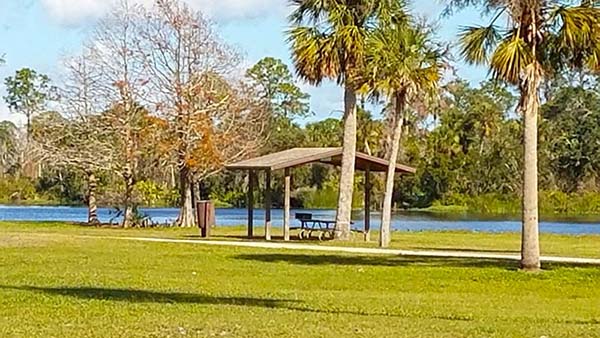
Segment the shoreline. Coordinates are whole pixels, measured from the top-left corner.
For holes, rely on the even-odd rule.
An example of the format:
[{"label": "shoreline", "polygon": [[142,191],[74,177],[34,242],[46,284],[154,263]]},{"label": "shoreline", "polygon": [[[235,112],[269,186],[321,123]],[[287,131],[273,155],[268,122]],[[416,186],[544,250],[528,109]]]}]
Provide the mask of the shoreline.
[{"label": "shoreline", "polygon": [[[393,209],[392,212],[395,215],[405,215],[416,214],[429,215],[433,217],[448,218],[452,220],[497,220],[520,221],[521,217],[520,213],[510,212],[476,212],[462,206],[432,206],[427,208]],[[540,221],[559,221],[581,223],[595,223],[600,222],[600,213],[577,213],[565,212],[563,213],[540,213]],[[6,203],[0,200],[0,208],[45,208],[49,209],[54,208],[88,208],[83,204],[53,203]],[[143,210],[179,210],[178,206],[154,205],[146,205],[137,207]],[[327,208],[291,208],[295,210],[335,211],[335,208]],[[216,205],[215,208],[219,210],[246,210],[242,207],[235,207]],[[97,205],[99,209],[116,210],[114,206]],[[363,208],[353,208],[352,213],[363,213]],[[380,215],[382,210],[372,210],[371,215]],[[284,208],[274,207],[270,210],[281,210]],[[265,210],[261,207],[255,207],[254,210]]]}]

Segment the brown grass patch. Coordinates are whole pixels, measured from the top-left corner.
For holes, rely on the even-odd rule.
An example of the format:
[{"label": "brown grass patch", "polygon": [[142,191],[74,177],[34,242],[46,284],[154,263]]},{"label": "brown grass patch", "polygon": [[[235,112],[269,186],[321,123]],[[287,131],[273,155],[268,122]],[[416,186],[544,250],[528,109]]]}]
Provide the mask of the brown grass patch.
[{"label": "brown grass patch", "polygon": [[61,242],[68,240],[66,236],[59,235],[18,233],[0,233],[0,248],[34,247],[44,247],[54,243]]}]

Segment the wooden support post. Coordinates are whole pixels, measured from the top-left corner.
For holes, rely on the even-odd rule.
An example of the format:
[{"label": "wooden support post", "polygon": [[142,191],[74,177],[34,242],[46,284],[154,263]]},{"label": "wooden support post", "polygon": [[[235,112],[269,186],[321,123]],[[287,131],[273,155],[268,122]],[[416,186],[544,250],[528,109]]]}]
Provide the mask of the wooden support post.
[{"label": "wooden support post", "polygon": [[248,220],[247,219],[248,230],[247,228],[249,238],[253,238],[253,219],[254,197],[254,187],[256,179],[256,175],[253,170],[249,170],[248,179],[247,203],[247,210],[248,216],[247,214]]},{"label": "wooden support post", "polygon": [[285,184],[284,201],[284,222],[283,227],[284,241],[290,241],[290,209],[291,187],[291,177],[290,168],[285,168]]},{"label": "wooden support post", "polygon": [[265,239],[270,242],[271,238],[271,171],[270,169],[266,171],[265,184],[265,194],[264,198],[265,214]]},{"label": "wooden support post", "polygon": [[365,188],[364,203],[364,240],[369,243],[370,239],[370,192],[371,188],[370,179],[370,168],[371,167],[367,166],[365,172],[365,185],[364,190]]}]

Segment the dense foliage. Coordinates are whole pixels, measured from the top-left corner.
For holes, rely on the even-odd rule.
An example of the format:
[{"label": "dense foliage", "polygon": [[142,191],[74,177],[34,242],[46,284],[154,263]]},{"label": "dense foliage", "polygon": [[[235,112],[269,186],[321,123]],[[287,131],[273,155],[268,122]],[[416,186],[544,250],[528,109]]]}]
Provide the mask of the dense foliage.
[{"label": "dense foliage", "polygon": [[[463,81],[454,81],[444,87],[442,104],[428,117],[409,111],[404,131],[399,161],[418,167],[418,174],[397,179],[394,200],[397,208],[424,208],[432,206],[461,206],[472,211],[517,213],[520,208],[518,196],[521,188],[521,118],[514,113],[515,95],[508,89],[494,82],[486,82],[476,88]],[[595,82],[568,83],[563,81],[559,87],[548,91],[546,101],[543,105],[540,129],[540,200],[542,213],[600,213],[600,95]],[[13,149],[18,140],[11,123],[2,123],[1,143],[4,148],[0,186],[0,200],[4,202],[85,204],[85,177],[73,170],[45,166],[39,178],[19,177]],[[298,117],[281,115],[275,121],[277,128],[261,152],[266,153],[296,146],[341,146],[342,126],[339,120],[330,118],[304,124],[298,123]],[[316,165],[293,170],[293,205],[311,208],[332,208],[336,205],[339,173],[335,168]],[[161,171],[147,170],[136,184],[136,201],[141,205],[176,205],[178,195],[169,167]],[[202,197],[217,200],[221,206],[245,206],[245,175],[225,172],[209,178],[201,184]],[[358,150],[383,157],[384,121],[364,109],[358,109]],[[123,189],[119,180],[106,175],[101,177],[100,202],[106,205]],[[383,190],[383,177],[374,174],[373,207],[380,207]],[[282,203],[282,179],[277,173],[274,177],[275,203]],[[361,206],[362,178],[357,175],[354,206]],[[257,192],[256,203],[262,202]]]}]

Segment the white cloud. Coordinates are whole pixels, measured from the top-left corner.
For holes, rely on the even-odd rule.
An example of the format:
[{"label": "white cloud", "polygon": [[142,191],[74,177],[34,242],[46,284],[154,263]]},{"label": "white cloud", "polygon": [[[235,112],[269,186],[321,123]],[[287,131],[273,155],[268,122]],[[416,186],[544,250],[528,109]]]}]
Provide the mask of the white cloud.
[{"label": "white cloud", "polygon": [[7,106],[3,103],[1,103],[0,106],[0,121],[4,120],[8,120],[10,116],[8,115],[10,114]]},{"label": "white cloud", "polygon": [[[188,3],[191,7],[204,13],[204,14],[217,20],[228,20],[253,18],[270,14],[281,14],[286,6],[286,0],[182,0]],[[40,0],[43,6],[50,16],[62,24],[69,25],[79,25],[87,20],[96,18],[106,13],[118,0]],[[153,0],[130,0],[131,3],[140,3],[146,5],[152,4]]]},{"label": "white cloud", "polygon": [[0,121],[2,121],[7,120],[17,124],[20,125],[22,124],[24,119],[20,116],[21,115],[11,113],[7,105],[2,101],[1,103],[0,101]]}]

